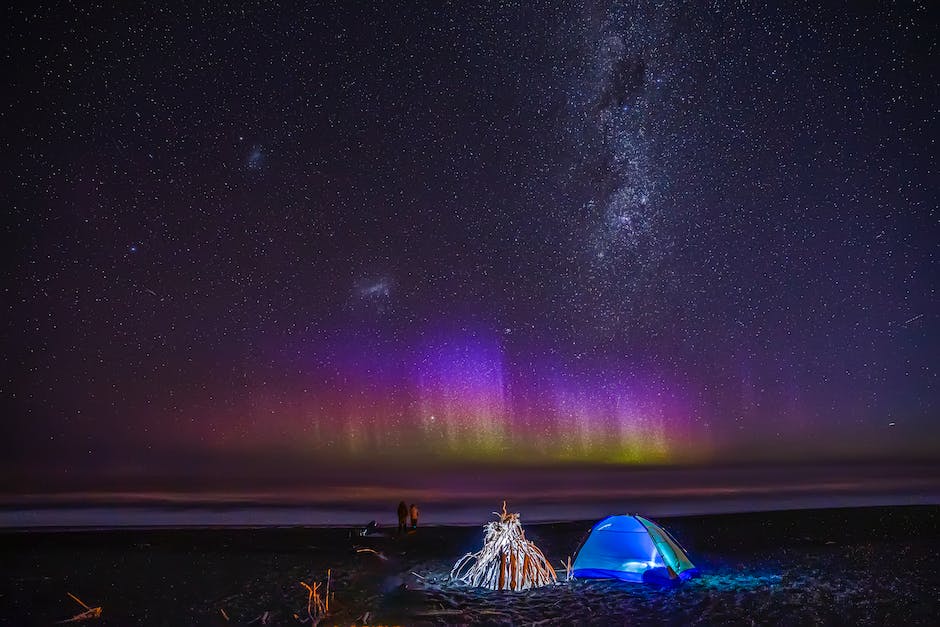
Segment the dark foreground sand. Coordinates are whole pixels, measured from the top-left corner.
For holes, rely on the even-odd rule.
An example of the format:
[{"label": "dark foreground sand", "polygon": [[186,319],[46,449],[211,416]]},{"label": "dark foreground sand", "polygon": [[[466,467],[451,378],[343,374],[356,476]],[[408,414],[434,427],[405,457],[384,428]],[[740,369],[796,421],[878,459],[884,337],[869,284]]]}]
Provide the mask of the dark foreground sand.
[{"label": "dark foreground sand", "polygon": [[[798,511],[659,519],[687,549],[702,575],[674,589],[604,581],[574,581],[524,593],[477,591],[448,581],[450,567],[463,553],[480,548],[483,527],[426,527],[404,537],[360,538],[350,530],[318,528],[0,533],[0,625],[47,625],[71,616],[79,609],[65,594],[71,592],[105,612],[96,625],[181,625],[258,624],[266,611],[272,625],[297,625],[294,614],[305,615],[306,593],[298,582],[322,581],[331,567],[336,601],[324,625],[539,624],[543,625],[706,624],[869,624],[873,625],[936,624],[940,621],[940,506]],[[574,551],[592,522],[526,525],[527,534],[556,565]]]}]

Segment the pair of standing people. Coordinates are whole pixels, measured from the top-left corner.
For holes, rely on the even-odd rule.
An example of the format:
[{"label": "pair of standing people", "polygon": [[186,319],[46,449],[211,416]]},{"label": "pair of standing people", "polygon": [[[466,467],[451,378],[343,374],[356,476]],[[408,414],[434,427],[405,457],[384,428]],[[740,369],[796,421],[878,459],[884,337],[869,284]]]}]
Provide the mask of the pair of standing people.
[{"label": "pair of standing people", "polygon": [[415,504],[411,504],[410,509],[403,500],[398,505],[397,513],[398,515],[398,534],[404,533],[407,529],[410,516],[410,526],[413,530],[417,527],[419,514],[419,510]]}]

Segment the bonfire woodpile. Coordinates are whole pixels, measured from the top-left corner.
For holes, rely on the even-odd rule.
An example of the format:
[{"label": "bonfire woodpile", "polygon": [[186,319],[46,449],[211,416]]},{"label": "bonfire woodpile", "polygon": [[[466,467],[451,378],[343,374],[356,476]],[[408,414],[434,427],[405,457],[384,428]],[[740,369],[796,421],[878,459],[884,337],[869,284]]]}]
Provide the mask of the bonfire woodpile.
[{"label": "bonfire woodpile", "polygon": [[497,590],[523,590],[544,586],[557,581],[556,573],[540,549],[526,538],[517,513],[508,513],[504,500],[502,513],[494,512],[499,517],[498,521],[488,523],[485,527],[484,546],[479,552],[467,554],[456,563],[451,572],[451,577],[471,585]]}]

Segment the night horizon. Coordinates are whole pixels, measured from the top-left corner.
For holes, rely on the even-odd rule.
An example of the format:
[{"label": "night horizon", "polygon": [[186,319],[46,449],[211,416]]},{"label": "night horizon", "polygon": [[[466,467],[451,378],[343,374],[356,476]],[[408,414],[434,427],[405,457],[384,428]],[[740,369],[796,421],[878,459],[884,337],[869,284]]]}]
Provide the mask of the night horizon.
[{"label": "night horizon", "polygon": [[10,8],[10,96],[3,110],[9,249],[3,284],[3,437],[7,442],[0,498],[74,490],[189,491],[298,485],[297,473],[317,472],[316,485],[340,486],[373,473],[407,480],[430,469],[445,491],[458,475],[512,470],[545,481],[566,468],[581,473],[713,468],[772,469],[839,467],[845,476],[872,477],[871,467],[929,470],[940,452],[936,375],[937,321],[936,12],[923,7],[750,8],[745,6],[613,2],[306,7],[236,11]]}]

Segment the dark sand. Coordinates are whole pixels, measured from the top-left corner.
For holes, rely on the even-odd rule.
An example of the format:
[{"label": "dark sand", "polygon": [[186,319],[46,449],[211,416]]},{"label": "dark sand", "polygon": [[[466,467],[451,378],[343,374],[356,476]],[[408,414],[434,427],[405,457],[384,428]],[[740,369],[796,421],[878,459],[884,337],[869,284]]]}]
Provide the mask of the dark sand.
[{"label": "dark sand", "polygon": [[[86,625],[198,625],[259,623],[266,611],[275,625],[298,624],[293,614],[305,616],[306,593],[298,582],[325,581],[327,568],[332,568],[335,599],[332,612],[322,625],[540,624],[544,625],[701,624],[872,624],[938,624],[940,617],[940,506],[791,511],[657,519],[685,546],[702,575],[678,587],[666,588],[606,581],[574,581],[524,593],[478,591],[447,581],[451,565],[466,552],[480,549],[483,525],[474,527],[425,527],[396,539],[393,528],[383,528],[390,536],[361,539],[349,529],[299,528],[51,532],[7,532],[0,535],[0,625],[47,625],[74,615],[79,609],[65,594],[72,592],[93,606],[103,605],[103,619]],[[556,565],[574,551],[592,522],[525,525],[527,534]],[[369,548],[382,553],[385,559],[358,548]],[[223,608],[232,621],[227,624],[219,611]]]}]

